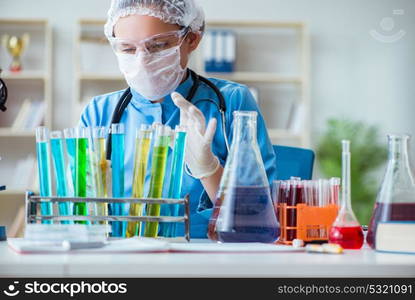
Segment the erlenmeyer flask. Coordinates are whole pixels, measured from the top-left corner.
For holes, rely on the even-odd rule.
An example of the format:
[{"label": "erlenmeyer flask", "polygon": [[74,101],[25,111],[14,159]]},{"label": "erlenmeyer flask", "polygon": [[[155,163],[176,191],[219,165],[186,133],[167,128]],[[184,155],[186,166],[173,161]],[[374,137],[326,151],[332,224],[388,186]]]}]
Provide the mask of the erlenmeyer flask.
[{"label": "erlenmeyer flask", "polygon": [[415,184],[413,172],[410,166],[408,151],[409,135],[388,135],[389,155],[386,171],[380,188],[377,197],[373,214],[371,220],[367,237],[367,242],[372,248],[376,248],[376,231],[379,222],[392,221],[415,221]]},{"label": "erlenmeyer flask", "polygon": [[208,235],[210,239],[222,242],[257,242],[270,243],[276,241],[279,235],[279,225],[276,218],[270,194],[269,184],[260,152],[257,142],[257,112],[251,111],[235,111],[234,116],[233,140],[222,178],[208,230]]}]

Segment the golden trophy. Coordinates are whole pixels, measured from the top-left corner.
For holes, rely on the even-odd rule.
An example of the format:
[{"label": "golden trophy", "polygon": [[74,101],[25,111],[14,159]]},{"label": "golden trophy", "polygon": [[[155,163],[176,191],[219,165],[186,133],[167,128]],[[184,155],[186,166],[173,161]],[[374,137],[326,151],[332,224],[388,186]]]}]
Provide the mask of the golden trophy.
[{"label": "golden trophy", "polygon": [[5,35],[3,36],[2,41],[3,46],[5,47],[12,57],[12,62],[9,69],[13,72],[18,72],[22,70],[22,64],[20,59],[23,52],[29,42],[29,34],[25,33],[21,37]]}]

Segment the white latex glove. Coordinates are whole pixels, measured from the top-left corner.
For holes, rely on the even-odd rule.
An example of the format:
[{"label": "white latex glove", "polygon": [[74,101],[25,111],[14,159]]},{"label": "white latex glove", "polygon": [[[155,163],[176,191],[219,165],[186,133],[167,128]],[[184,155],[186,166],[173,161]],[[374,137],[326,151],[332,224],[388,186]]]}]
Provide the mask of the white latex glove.
[{"label": "white latex glove", "polygon": [[193,177],[199,179],[209,177],[215,173],[220,166],[219,160],[210,149],[217,125],[217,121],[215,118],[211,119],[206,128],[206,120],[202,112],[195,106],[178,93],[175,92],[171,94],[174,103],[180,110],[180,125],[186,127],[187,133],[187,137],[185,157],[185,161],[187,166],[191,172]]}]

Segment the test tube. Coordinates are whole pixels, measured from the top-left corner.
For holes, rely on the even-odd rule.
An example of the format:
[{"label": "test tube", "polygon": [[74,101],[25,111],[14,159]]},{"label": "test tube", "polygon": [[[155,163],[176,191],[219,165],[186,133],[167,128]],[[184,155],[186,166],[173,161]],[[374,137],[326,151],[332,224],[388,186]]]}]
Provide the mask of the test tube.
[{"label": "test tube", "polygon": [[[92,130],[92,140],[93,148],[92,146],[91,156],[93,159],[93,163],[92,165],[94,170],[93,174],[95,177],[96,197],[103,198],[108,196],[107,189],[107,173],[108,165],[106,159],[106,140],[108,133],[107,128],[103,127],[94,127]],[[96,204],[96,214],[99,216],[108,216],[108,204],[101,202]],[[103,224],[107,224],[107,222],[99,222]]]},{"label": "test tube", "polygon": [[[182,184],[184,167],[184,162],[186,142],[187,135],[185,127],[181,126],[176,126],[175,131],[175,140],[173,152],[173,158],[171,176],[169,188],[169,198],[174,199],[180,199],[181,195]],[[163,223],[162,234],[165,237],[176,237],[176,233],[177,223]],[[174,204],[172,205],[166,205],[166,211],[168,216],[179,216],[179,204]]]},{"label": "test tube", "polygon": [[[123,124],[112,124],[111,130],[112,140],[111,162],[112,170],[112,194],[114,198],[120,198],[124,197],[124,169],[125,133]],[[117,237],[125,237],[126,222],[114,221],[112,224],[112,236]],[[112,203],[111,208],[112,214],[118,216],[127,215],[124,211],[124,204],[120,203]]]},{"label": "test tube", "polygon": [[[36,142],[37,158],[38,168],[39,184],[40,196],[50,197],[52,195],[51,176],[50,171],[49,138],[49,129],[44,127],[38,127],[36,130]],[[51,202],[43,202],[40,204],[41,210],[41,214],[44,216],[51,216],[53,211],[53,206]],[[42,220],[42,224],[50,224],[53,222],[50,220]]]},{"label": "test tube", "polygon": [[[65,172],[65,162],[63,146],[62,131],[53,131],[50,135],[51,150],[52,154],[52,159],[54,168],[56,191],[58,197],[65,197],[69,196],[68,191],[67,182]],[[59,208],[59,212],[61,216],[66,216],[70,215],[70,208],[68,202],[60,202],[58,206]],[[70,224],[70,221],[61,221],[62,224]]]},{"label": "test tube", "polygon": [[330,196],[331,194],[330,200],[330,204],[337,205],[339,205],[339,197],[340,185],[341,179],[336,177],[330,179]]},{"label": "test tube", "polygon": [[[297,219],[296,215],[297,194],[297,190],[298,180],[294,179],[289,181],[290,189],[288,201],[287,206],[287,227],[296,227]],[[296,229],[287,229],[287,239],[288,241],[292,241],[296,236]]]},{"label": "test tube", "polygon": [[[152,162],[151,175],[149,197],[152,198],[161,198],[163,190],[164,178],[166,167],[168,150],[169,146],[170,138],[170,127],[161,125],[157,125],[155,133],[155,141],[153,149]],[[158,222],[146,222],[144,235],[147,237],[157,237],[158,231]],[[147,216],[160,216],[160,204],[149,204],[146,208],[146,212]]]},{"label": "test tube", "polygon": [[[136,135],[136,147],[135,154],[134,171],[132,187],[133,197],[136,198],[144,198],[144,189],[147,167],[151,144],[152,134],[152,130],[151,126],[143,124],[140,129],[137,130]],[[140,235],[141,229],[141,222],[128,222],[126,234],[127,237],[132,237],[136,235]],[[142,216],[142,203],[134,203],[130,205],[130,216]]]},{"label": "test tube", "polygon": [[70,176],[72,180],[68,182],[68,189],[70,192],[70,196],[74,196],[75,194],[76,179],[75,170],[76,148],[76,129],[74,128],[67,128],[65,129],[64,130],[64,134],[66,145],[66,149],[68,160]]},{"label": "test tube", "polygon": [[[81,127],[76,129],[76,143],[75,166],[75,197],[87,197],[87,163],[88,165],[87,156],[88,142],[90,135],[90,129],[88,128]],[[78,202],[74,204],[74,215],[83,216],[87,216],[88,214],[87,206],[85,202]],[[87,224],[87,221],[75,221],[75,223],[82,224]]]}]

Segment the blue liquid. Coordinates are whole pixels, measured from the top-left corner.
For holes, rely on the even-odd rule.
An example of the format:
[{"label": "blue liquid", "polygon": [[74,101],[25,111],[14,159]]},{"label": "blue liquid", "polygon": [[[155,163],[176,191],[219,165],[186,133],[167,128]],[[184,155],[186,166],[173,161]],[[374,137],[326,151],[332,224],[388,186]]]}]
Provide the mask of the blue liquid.
[{"label": "blue liquid", "polygon": [[[224,202],[233,203],[233,206],[225,206],[232,210],[228,213],[223,213],[219,212],[217,223],[217,236],[219,241],[224,242],[250,242],[271,243],[276,241],[279,236],[280,232],[279,226],[276,218],[270,196],[268,187],[237,187],[227,191]],[[220,205],[222,200],[218,198],[215,204]]]},{"label": "blue liquid", "polygon": [[[40,196],[44,196],[47,197],[52,196],[51,178],[50,169],[50,164],[49,147],[47,142],[37,142],[36,145],[37,155],[38,171],[40,190]],[[52,203],[49,202],[40,204],[41,210],[41,214],[44,216],[51,216],[53,211],[53,207]],[[53,222],[50,220],[42,220],[42,224],[50,224]]]},{"label": "blue liquid", "polygon": [[[174,199],[180,199],[181,195],[184,165],[184,158],[187,132],[176,132],[176,138],[173,153],[173,158],[171,176],[170,184],[169,189],[169,198]],[[165,237],[176,237],[176,231],[177,223],[160,223],[161,235]],[[178,216],[180,204],[175,204],[173,205],[164,205],[164,211],[167,216]]]},{"label": "blue liquid", "polygon": [[70,168],[72,179],[72,185],[74,190],[75,190],[76,182],[75,168],[76,148],[76,139],[74,138],[67,138],[66,140],[67,152],[68,156],[68,160]]},{"label": "blue liquid", "polygon": [[[124,151],[125,147],[124,144],[124,134],[112,134],[112,152],[111,156],[112,172],[112,193],[114,198],[120,198],[124,197]],[[117,222],[112,222],[112,236],[117,237],[124,237],[126,232],[127,222],[115,221]],[[111,215],[125,215],[124,208],[124,204],[120,203],[112,203],[111,206]]]},{"label": "blue liquid", "polygon": [[[65,173],[65,165],[62,139],[51,139],[51,146],[52,156],[54,168],[57,196],[64,197],[68,196],[68,191]],[[70,213],[69,207],[69,203],[59,203],[59,211],[60,215],[64,216],[68,216]],[[62,221],[61,224],[69,224],[71,221]]]}]

